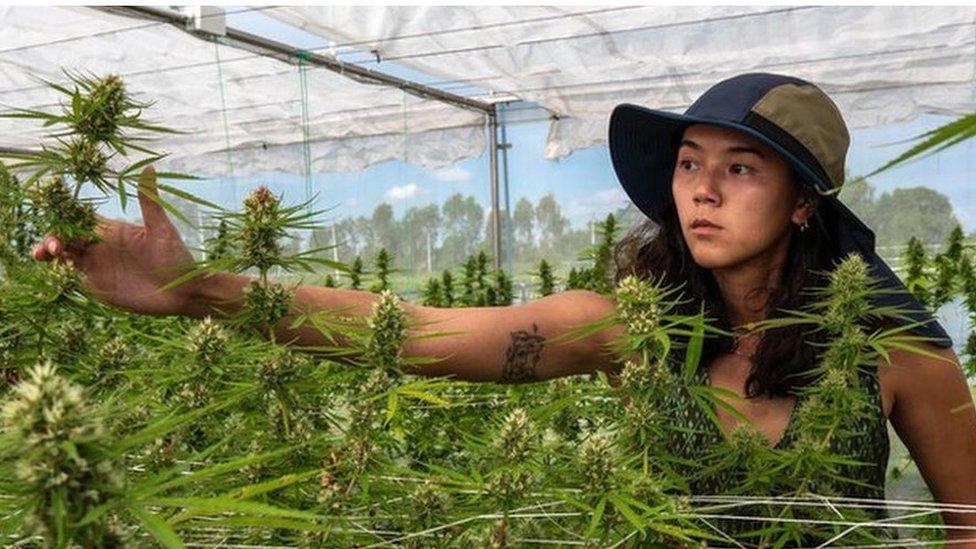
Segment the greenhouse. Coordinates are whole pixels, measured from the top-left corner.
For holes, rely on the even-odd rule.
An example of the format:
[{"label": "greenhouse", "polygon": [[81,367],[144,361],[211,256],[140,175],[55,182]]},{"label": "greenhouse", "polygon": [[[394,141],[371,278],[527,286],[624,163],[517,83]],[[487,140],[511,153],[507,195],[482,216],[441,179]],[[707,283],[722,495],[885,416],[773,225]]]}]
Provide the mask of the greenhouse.
[{"label": "greenhouse", "polygon": [[3,546],[52,547],[976,547],[976,7],[796,6],[198,6],[0,7],[0,401],[0,534]]}]

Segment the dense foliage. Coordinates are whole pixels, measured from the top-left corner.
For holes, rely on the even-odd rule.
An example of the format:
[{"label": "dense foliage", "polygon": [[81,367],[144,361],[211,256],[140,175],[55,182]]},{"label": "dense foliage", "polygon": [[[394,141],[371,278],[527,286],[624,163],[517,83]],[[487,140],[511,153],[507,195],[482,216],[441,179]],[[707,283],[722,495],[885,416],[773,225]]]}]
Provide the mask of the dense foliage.
[{"label": "dense foliage", "polygon": [[[918,342],[901,328],[869,333],[860,327],[865,319],[894,312],[873,309],[868,302],[873,282],[856,255],[839,264],[811,309],[754,328],[795,322],[832,335],[815,382],[795,413],[801,434],[794,445],[778,450],[756,429],[743,423],[713,448],[697,448],[691,460],[673,442],[693,434],[680,432],[675,395],[683,395],[708,417],[713,434],[722,430],[714,411],[733,395],[708,385],[699,366],[703,339],[720,333],[702,316],[681,316],[672,312],[681,290],[630,277],[614,286],[609,257],[616,229],[612,215],[603,223],[600,245],[588,252],[589,266],[576,272],[576,285],[613,296],[616,313],[571,335],[575,337],[616,325],[627,334],[613,346],[623,370],[616,380],[599,375],[517,386],[466,383],[403,374],[431,359],[403,356],[402,346],[415,332],[389,279],[391,254],[378,254],[370,274],[359,257],[351,267],[321,259],[321,250],[291,253],[281,242],[292,232],[312,228],[317,215],[304,204],[289,205],[262,186],[249,194],[238,212],[211,206],[218,231],[205,256],[183,279],[220,269],[255,275],[240,313],[226,320],[142,317],[107,308],[85,294],[79,273],[69,263],[32,263],[27,251],[47,231],[78,242],[94,239],[94,200],[80,198],[81,187],[126,201],[137,171],[158,156],[144,146],[142,133],[164,130],[140,122],[141,109],[117,78],[75,78],[75,87],[58,87],[66,96],[62,114],[15,112],[51,123],[59,144],[37,155],[16,157],[10,167],[27,178],[0,170],[0,253],[5,275],[0,285],[2,426],[0,432],[0,536],[40,546],[231,544],[324,546],[517,547],[553,543],[593,546],[698,546],[701,542],[781,545],[842,539],[846,544],[874,539],[884,531],[848,525],[869,518],[861,506],[842,500],[822,503],[858,479],[843,450],[860,434],[853,427],[866,411],[862,374],[872,372],[885,350]],[[294,287],[268,274],[314,272],[321,266],[346,274],[330,282],[378,292],[367,319],[327,311],[300,316],[292,324],[320,329],[334,344],[300,350],[277,343],[272,328],[292,306]],[[504,272],[489,270],[489,257],[476,251],[457,270],[429,280],[423,300],[435,306],[502,306],[512,303],[512,285]],[[968,293],[974,289],[969,248],[950,246],[943,259]],[[925,263],[911,271],[925,287],[933,267]],[[555,292],[551,269],[540,264],[542,286]],[[749,499],[774,493],[793,500]],[[161,183],[158,190],[190,197]]]}]

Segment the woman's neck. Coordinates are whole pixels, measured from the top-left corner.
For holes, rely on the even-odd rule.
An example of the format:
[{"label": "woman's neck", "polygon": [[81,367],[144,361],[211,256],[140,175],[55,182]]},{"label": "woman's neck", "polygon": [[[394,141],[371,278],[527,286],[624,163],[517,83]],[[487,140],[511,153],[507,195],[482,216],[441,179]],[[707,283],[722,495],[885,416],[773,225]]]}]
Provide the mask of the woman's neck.
[{"label": "woman's neck", "polygon": [[786,257],[786,246],[777,246],[772,252],[733,267],[711,270],[725,304],[730,324],[734,327],[763,320],[768,316],[768,302],[774,290],[779,286],[782,270]]}]

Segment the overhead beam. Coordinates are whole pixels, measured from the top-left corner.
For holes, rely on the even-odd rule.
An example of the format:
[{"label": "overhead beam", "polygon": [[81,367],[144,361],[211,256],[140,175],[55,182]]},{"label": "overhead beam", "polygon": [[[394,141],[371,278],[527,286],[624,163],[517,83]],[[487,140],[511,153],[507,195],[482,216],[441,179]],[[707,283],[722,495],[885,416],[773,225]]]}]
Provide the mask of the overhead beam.
[{"label": "overhead beam", "polygon": [[[462,96],[358,65],[343,63],[334,56],[301,50],[286,44],[230,27],[225,27],[223,37],[216,37],[210,33],[201,34],[259,54],[293,64],[299,59],[311,65],[324,68],[361,82],[397,88],[420,98],[439,101],[457,107],[476,111],[487,116],[489,140],[489,181],[492,206],[492,238],[493,264],[496,269],[501,269],[501,221],[499,209],[498,130],[498,119],[495,103]],[[191,27],[193,17],[172,9],[143,6],[119,6],[115,7],[94,7],[103,11],[169,23],[184,31]],[[511,98],[499,98],[506,101]]]},{"label": "overhead beam", "polygon": [[[493,103],[462,96],[416,82],[358,65],[345,63],[333,56],[315,52],[305,51],[283,43],[227,26],[223,40],[235,42],[247,50],[293,64],[298,58],[309,64],[324,68],[362,82],[394,87],[421,98],[440,101],[458,107],[477,111],[486,114],[491,114],[495,111]],[[94,9],[169,23],[185,31],[192,17],[176,10],[146,6],[120,6],[118,7],[95,7]]]}]

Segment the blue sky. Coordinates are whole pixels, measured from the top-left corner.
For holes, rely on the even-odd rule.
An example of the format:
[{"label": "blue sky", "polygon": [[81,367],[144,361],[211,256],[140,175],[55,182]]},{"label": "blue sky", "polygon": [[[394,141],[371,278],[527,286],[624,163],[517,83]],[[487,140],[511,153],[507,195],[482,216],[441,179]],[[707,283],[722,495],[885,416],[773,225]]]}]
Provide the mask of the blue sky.
[{"label": "blue sky", "polygon": [[[507,139],[513,145],[508,152],[509,198],[512,209],[519,198],[525,197],[534,203],[547,193],[553,193],[574,226],[582,226],[593,217],[600,217],[627,202],[613,174],[606,145],[578,151],[558,161],[544,160],[548,121],[507,124]],[[487,154],[439,171],[397,161],[385,162],[355,173],[320,173],[314,175],[313,187],[318,196],[317,208],[336,208],[323,219],[370,214],[378,203],[389,202],[398,216],[409,207],[442,202],[453,193],[472,195],[488,209],[489,203]],[[972,183],[976,142],[971,141],[871,179],[872,184],[881,192],[900,187],[928,186],[950,197],[957,216],[967,232],[976,230],[976,198]],[[908,122],[852,131],[852,142],[847,164],[849,173],[855,175],[869,172],[906,148],[906,143],[896,144],[951,120],[945,116],[925,115]],[[248,190],[259,184],[266,184],[291,202],[304,198],[304,177],[298,174],[302,167],[296,166],[295,174],[270,172],[231,181],[221,180],[181,185],[199,195],[224,205],[238,204]],[[323,47],[323,40],[273,20],[257,12],[228,7],[228,24],[304,48]],[[382,62],[377,69],[424,82],[438,79],[397,65]],[[363,61],[369,55],[351,51],[342,55],[346,61]],[[138,214],[129,208],[128,217]]]}]

